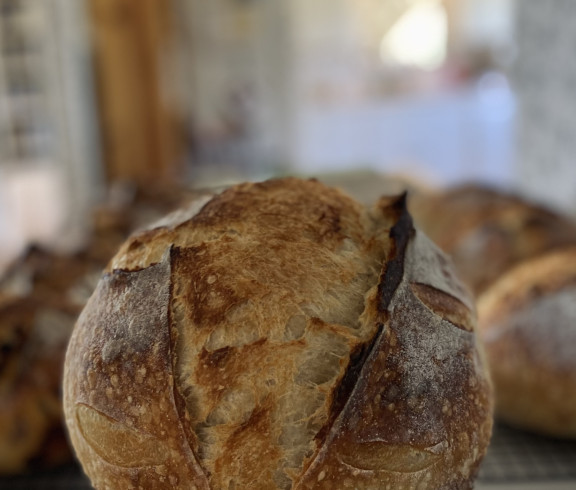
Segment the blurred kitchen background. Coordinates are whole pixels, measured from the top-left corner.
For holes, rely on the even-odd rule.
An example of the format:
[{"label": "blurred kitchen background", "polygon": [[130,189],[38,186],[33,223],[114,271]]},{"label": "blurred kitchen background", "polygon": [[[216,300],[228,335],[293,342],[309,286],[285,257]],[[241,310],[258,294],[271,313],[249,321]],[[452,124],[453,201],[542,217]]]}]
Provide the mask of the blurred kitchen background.
[{"label": "blurred kitchen background", "polygon": [[437,187],[473,180],[521,191],[548,205],[571,213],[576,211],[576,50],[576,2],[570,0],[181,0],[0,0],[0,267],[31,242],[72,248],[81,241],[94,205],[108,198],[110,186],[120,182],[141,186],[209,186],[289,174],[317,176],[328,174],[391,174],[422,186]]}]

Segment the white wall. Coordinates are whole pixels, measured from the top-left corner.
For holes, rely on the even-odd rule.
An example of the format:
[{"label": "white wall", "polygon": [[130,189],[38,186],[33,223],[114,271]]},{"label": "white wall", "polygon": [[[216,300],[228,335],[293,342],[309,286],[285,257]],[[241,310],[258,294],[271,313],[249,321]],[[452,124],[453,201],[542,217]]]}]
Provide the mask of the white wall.
[{"label": "white wall", "polygon": [[552,205],[576,213],[576,75],[576,3],[572,0],[520,0],[517,5],[518,54],[513,73],[513,83],[519,98],[518,175],[521,186],[527,192]]}]

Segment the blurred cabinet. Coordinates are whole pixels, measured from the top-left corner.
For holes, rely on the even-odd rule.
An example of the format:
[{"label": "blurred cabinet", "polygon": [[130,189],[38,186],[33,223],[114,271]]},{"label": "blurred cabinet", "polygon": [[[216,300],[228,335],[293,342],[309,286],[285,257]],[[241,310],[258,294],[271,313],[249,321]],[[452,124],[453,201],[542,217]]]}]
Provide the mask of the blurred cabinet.
[{"label": "blurred cabinet", "polygon": [[95,66],[101,138],[103,146],[103,158],[107,180],[131,180],[143,185],[159,182],[169,183],[178,177],[181,161],[181,142],[176,103],[170,100],[171,71],[169,66],[172,30],[170,17],[173,12],[172,2],[168,0],[89,0],[89,9],[95,53]]},{"label": "blurred cabinet", "polygon": [[47,142],[48,119],[47,106],[48,88],[46,83],[46,69],[44,57],[46,53],[46,46],[41,39],[47,35],[46,28],[39,17],[42,9],[30,2],[2,0],[0,4],[0,160],[4,162],[23,160],[33,160],[41,157],[48,153]]},{"label": "blurred cabinet", "polygon": [[576,213],[576,168],[574,156],[576,152],[576,101],[574,94],[576,83],[576,64],[574,60],[574,50],[576,46],[576,3],[572,0],[552,0],[546,3],[535,0],[524,0],[517,3],[516,16],[517,40],[517,56],[512,69],[512,81],[519,100],[519,110],[517,152],[517,170],[522,190],[550,205],[571,213]]}]

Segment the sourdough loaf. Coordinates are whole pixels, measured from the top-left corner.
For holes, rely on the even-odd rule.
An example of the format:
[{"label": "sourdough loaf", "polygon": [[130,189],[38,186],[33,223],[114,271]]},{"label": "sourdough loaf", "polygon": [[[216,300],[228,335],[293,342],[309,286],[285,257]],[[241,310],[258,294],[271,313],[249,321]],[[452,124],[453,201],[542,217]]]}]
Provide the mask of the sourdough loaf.
[{"label": "sourdough loaf", "polygon": [[413,226],[403,198],[383,198],[371,209],[316,181],[287,178],[255,184],[242,184],[202,200],[131,237],[115,256],[79,319],[68,348],[64,377],[64,408],[70,436],[81,463],[96,488],[301,489],[367,488],[470,489],[491,433],[491,391],[475,339],[475,309],[444,255]]},{"label": "sourdough loaf", "polygon": [[576,248],[571,247],[527,261],[508,272],[479,298],[479,315],[481,335],[485,345],[496,393],[497,416],[512,425],[551,436],[576,438]]},{"label": "sourdough loaf", "polygon": [[506,271],[522,261],[552,250],[576,243],[576,225],[572,219],[517,195],[477,184],[466,184],[436,193],[417,193],[409,204],[416,222],[430,238],[452,257],[458,273],[475,294],[480,294]]}]

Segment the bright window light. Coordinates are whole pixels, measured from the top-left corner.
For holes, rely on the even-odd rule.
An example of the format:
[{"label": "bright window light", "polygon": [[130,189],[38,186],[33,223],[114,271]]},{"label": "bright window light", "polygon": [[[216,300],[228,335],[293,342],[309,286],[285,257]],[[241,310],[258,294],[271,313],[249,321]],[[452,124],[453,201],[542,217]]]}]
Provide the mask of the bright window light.
[{"label": "bright window light", "polygon": [[404,65],[410,65],[427,70],[437,69],[444,61],[446,54],[447,32],[447,22],[445,9],[439,0],[424,0],[418,2],[405,13],[392,27],[383,38],[380,47],[380,55],[384,62],[394,61]]}]

